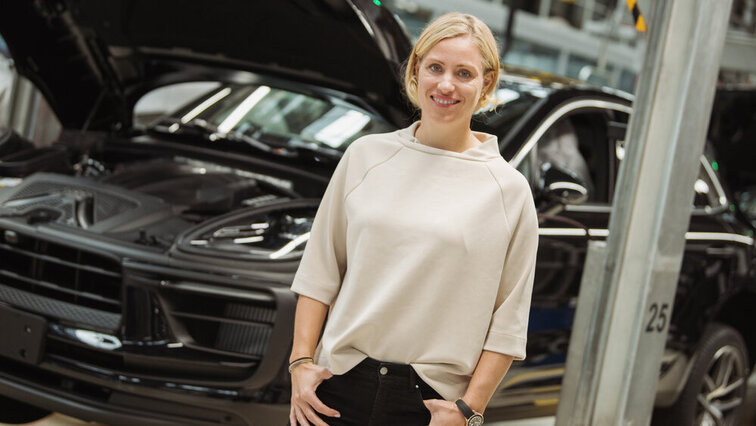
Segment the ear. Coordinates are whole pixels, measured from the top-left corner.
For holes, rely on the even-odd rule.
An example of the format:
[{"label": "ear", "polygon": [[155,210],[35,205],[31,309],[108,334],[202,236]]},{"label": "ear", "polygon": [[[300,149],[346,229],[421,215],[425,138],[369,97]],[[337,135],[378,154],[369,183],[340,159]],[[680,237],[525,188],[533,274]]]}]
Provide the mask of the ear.
[{"label": "ear", "polygon": [[484,81],[483,88],[482,92],[485,93],[490,89],[491,85],[495,83],[494,80],[492,71],[490,71],[484,75]]}]

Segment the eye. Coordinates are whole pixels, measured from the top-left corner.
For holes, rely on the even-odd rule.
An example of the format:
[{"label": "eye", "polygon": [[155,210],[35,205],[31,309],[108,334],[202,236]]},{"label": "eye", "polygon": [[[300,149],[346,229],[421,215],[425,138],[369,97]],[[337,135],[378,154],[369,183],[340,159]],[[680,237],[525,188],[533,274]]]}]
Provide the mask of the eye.
[{"label": "eye", "polygon": [[466,70],[460,70],[458,73],[459,76],[465,79],[468,79],[472,77],[472,73],[470,71]]},{"label": "eye", "polygon": [[441,66],[437,64],[432,64],[427,68],[432,72],[440,72],[441,70]]}]

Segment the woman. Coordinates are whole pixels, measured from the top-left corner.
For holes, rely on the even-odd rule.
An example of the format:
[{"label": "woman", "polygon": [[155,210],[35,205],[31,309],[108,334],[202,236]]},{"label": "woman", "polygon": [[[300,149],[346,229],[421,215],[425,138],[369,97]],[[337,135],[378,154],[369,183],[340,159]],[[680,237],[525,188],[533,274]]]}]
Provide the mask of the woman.
[{"label": "woman", "polygon": [[[290,419],[291,425],[481,425],[483,410],[514,359],[524,359],[527,323],[537,243],[537,218],[527,180],[500,157],[496,136],[470,131],[470,120],[475,111],[491,102],[498,78],[498,53],[493,35],[480,19],[452,12],[427,25],[408,59],[404,85],[409,99],[420,109],[421,119],[409,127],[392,133],[366,136],[352,143],[339,163],[321,202],[292,290],[299,294],[291,360],[292,396]],[[327,313],[329,317],[318,345],[319,337]]]}]

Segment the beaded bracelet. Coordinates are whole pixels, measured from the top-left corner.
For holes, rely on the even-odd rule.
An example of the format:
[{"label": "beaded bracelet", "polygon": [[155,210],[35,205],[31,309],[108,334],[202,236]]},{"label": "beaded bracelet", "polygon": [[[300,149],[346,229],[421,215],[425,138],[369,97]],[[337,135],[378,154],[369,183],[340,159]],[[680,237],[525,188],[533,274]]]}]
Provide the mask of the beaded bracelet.
[{"label": "beaded bracelet", "polygon": [[301,364],[308,363],[314,363],[314,361],[312,357],[302,357],[297,359],[296,359],[289,364],[288,371],[289,373],[297,366]]}]

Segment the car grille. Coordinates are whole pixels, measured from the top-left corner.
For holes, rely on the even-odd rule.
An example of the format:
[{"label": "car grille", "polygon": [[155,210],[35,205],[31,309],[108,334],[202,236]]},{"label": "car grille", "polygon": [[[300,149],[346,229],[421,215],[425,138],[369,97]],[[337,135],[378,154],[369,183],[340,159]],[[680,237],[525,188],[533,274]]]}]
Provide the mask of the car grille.
[{"label": "car grille", "polygon": [[229,355],[240,355],[250,359],[261,359],[266,352],[273,328],[276,312],[272,301],[242,299],[225,296],[216,296],[185,289],[161,289],[161,298],[164,302],[171,327],[187,338],[186,344],[192,348]]},{"label": "car grille", "polygon": [[[213,386],[242,382],[254,375],[268,351],[277,317],[276,299],[271,292],[228,287],[221,277],[190,273],[198,280],[189,279],[185,271],[163,270],[147,273],[133,270],[133,264],[127,273],[117,257],[72,247],[13,230],[0,228],[0,302],[50,319],[45,348],[45,363],[96,375],[108,371],[115,375],[161,381],[170,379],[176,383],[203,383]],[[111,350],[81,341],[72,332],[80,329],[95,330],[125,343],[122,349]],[[134,351],[134,342],[144,342],[144,346]],[[122,310],[131,314],[122,318]]]},{"label": "car grille", "polygon": [[120,317],[121,309],[122,277],[120,262],[114,258],[55,243],[6,229],[0,229],[0,300],[48,316],[71,320],[99,328],[115,328]]}]

